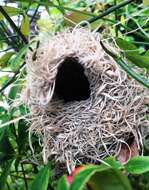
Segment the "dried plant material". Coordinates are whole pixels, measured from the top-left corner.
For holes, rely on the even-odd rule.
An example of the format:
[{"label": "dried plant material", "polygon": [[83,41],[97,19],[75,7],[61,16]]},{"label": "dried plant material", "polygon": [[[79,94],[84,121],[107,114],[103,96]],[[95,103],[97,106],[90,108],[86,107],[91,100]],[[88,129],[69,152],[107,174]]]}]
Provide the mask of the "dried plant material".
[{"label": "dried plant material", "polygon": [[[69,172],[73,169],[76,163],[98,163],[103,158],[109,155],[117,156],[121,149],[121,145],[127,140],[130,133],[134,135],[138,149],[140,149],[140,136],[138,136],[139,127],[146,125],[146,113],[148,108],[144,104],[144,99],[147,93],[147,90],[133,79],[128,78],[127,74],[119,68],[119,67],[111,57],[105,53],[100,44],[100,34],[95,32],[90,32],[90,30],[77,27],[72,30],[66,30],[51,37],[41,43],[35,53],[29,53],[27,59],[27,81],[25,101],[29,107],[32,113],[30,130],[30,133],[36,133],[39,137],[41,141],[41,146],[43,146],[43,159],[45,163],[50,159],[52,159],[57,163],[65,164]],[[71,101],[67,102],[57,96],[55,92],[55,83],[59,67],[69,57],[78,59],[79,63],[83,66],[85,74],[90,84],[91,93],[89,99],[78,101]]]},{"label": "dried plant material", "polygon": [[139,149],[138,145],[134,136],[129,136],[127,141],[126,142],[122,144],[119,154],[117,156],[117,160],[122,164],[128,163],[126,162],[131,158],[135,156],[138,156],[139,154]]}]

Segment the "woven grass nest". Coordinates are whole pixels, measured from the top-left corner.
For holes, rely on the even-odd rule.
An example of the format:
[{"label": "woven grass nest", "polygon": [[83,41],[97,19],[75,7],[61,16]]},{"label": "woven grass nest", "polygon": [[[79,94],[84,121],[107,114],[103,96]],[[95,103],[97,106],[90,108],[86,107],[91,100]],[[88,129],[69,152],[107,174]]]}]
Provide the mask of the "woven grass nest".
[{"label": "woven grass nest", "polygon": [[25,100],[31,111],[31,120],[30,133],[35,133],[39,136],[41,144],[43,148],[43,159],[46,163],[50,158],[56,163],[62,163],[70,170],[76,163],[98,163],[100,160],[109,155],[117,156],[119,153],[123,144],[130,146],[126,143],[131,133],[137,142],[138,149],[141,149],[141,145],[140,127],[145,126],[146,122],[146,116],[147,108],[143,102],[147,93],[145,88],[126,74],[117,64],[103,49],[100,44],[100,35],[96,32],[92,32],[88,29],[84,29],[80,27],[72,29],[68,29],[42,41],[35,51],[28,53],[27,60],[27,80]]}]

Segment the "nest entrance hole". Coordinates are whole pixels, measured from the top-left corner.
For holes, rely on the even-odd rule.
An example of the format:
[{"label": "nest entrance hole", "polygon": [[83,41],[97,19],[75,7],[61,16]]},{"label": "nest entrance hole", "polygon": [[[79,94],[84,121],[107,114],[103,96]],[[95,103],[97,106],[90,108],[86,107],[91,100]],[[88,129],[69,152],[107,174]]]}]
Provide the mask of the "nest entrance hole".
[{"label": "nest entrance hole", "polygon": [[73,57],[66,57],[62,63],[60,65],[56,76],[55,87],[55,94],[56,94],[58,98],[62,99],[66,102],[73,101],[79,101],[88,99],[90,96],[91,91],[90,88],[90,84],[87,77],[84,72],[84,68],[81,64],[77,58]]}]

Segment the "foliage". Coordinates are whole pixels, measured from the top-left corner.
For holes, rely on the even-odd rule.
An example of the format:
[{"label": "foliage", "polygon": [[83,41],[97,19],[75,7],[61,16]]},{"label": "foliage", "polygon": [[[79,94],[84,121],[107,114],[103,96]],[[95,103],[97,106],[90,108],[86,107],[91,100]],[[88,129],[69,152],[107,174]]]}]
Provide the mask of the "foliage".
[{"label": "foliage", "polygon": [[149,157],[141,156],[140,157],[136,157],[131,159],[128,163],[123,166],[114,159],[114,158],[110,157],[106,159],[104,164],[96,165],[85,165],[80,167],[82,168],[76,168],[72,175],[68,177],[64,176],[60,179],[58,183],[57,190],[83,190],[86,185],[86,189],[91,190],[121,190],[119,189],[126,190],[131,190],[132,188],[130,183],[128,177],[125,176],[124,172],[129,171],[130,174],[142,174],[149,171],[149,168],[144,167],[144,164],[146,167],[149,163]]},{"label": "foliage", "polygon": [[[21,104],[15,107],[13,105],[25,83],[25,78],[26,74],[25,67],[25,56],[27,51],[30,47],[29,40],[29,35],[31,39],[37,34],[43,36],[46,32],[53,33],[63,30],[66,26],[74,26],[82,21],[87,20],[91,25],[92,29],[97,29],[98,32],[103,33],[103,40],[101,44],[107,39],[110,43],[114,42],[120,51],[120,55],[111,54],[105,46],[105,51],[115,58],[118,64],[130,75],[147,87],[149,87],[148,71],[149,69],[149,6],[149,0],[144,0],[134,1],[130,0],[122,1],[123,0],[91,1],[85,1],[79,0],[75,1],[67,0],[55,0],[51,1],[43,0],[42,1],[36,0],[32,1],[26,0],[17,0],[10,4],[8,0],[4,2],[1,0],[0,5],[0,189],[5,190],[9,190],[13,189],[20,190],[32,190],[36,189],[44,190],[49,189],[66,190],[85,189],[92,190],[133,189],[145,190],[149,189],[149,156],[132,158],[127,164],[122,165],[111,157],[104,160],[105,164],[95,165],[87,165],[76,170],[69,176],[62,176],[58,181],[54,176],[54,166],[51,162],[44,166],[41,159],[34,158],[29,146],[28,137],[28,125],[23,117],[28,113],[27,108]],[[39,145],[37,136],[32,135],[32,146],[35,147],[36,155],[41,155],[41,148]],[[148,142],[149,136],[147,133],[145,140],[145,155],[148,155],[149,146],[146,142]],[[86,26],[85,22],[82,22],[82,26]],[[40,17],[43,12],[45,16]]]}]

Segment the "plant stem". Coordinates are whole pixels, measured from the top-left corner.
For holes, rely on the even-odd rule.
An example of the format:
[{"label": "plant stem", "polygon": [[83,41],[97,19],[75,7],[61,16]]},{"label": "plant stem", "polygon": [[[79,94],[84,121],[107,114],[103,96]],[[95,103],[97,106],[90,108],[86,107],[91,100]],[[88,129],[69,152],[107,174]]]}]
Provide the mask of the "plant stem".
[{"label": "plant stem", "polygon": [[[24,176],[20,176],[12,174],[11,175],[16,178],[24,179]],[[27,180],[33,180],[35,178],[26,177]],[[21,170],[21,172],[22,172],[22,171]],[[16,173],[16,172],[15,171],[15,173]]]},{"label": "plant stem", "polygon": [[4,37],[5,37],[7,44],[14,48],[17,52],[18,50],[18,44],[15,37],[11,37],[11,38],[8,36],[14,36],[14,34],[9,30],[8,29],[6,24],[2,21],[1,23],[0,21],[0,35]]},{"label": "plant stem", "polygon": [[[89,19],[88,22],[90,23],[94,22],[99,19],[104,18],[102,17],[106,16],[115,11],[118,9],[119,9],[131,3],[132,2],[134,1],[132,0],[125,0],[127,1],[123,1],[123,2],[111,7],[99,15],[94,17],[94,18]],[[82,26],[86,26],[86,23],[83,23]]]},{"label": "plant stem", "polygon": [[0,52],[0,53],[10,51],[8,50],[13,50],[13,48],[11,47],[6,49],[5,49],[1,51]]},{"label": "plant stem", "polygon": [[102,42],[102,40],[100,43],[103,48],[107,54],[109,54],[112,58],[113,56],[113,58],[117,63],[118,64],[119,64],[124,71],[137,81],[146,87],[149,88],[149,80],[145,79],[145,78],[138,74],[129,67],[128,64],[125,63],[121,58],[114,54],[106,48]]},{"label": "plant stem", "polygon": [[60,9],[64,8],[62,9],[66,10],[79,13],[89,16],[93,17],[97,16],[94,14],[89,12],[83,11],[68,7],[64,6],[61,5],[61,6],[55,4],[51,1],[52,2],[41,2],[40,0],[40,2],[36,0],[34,0],[34,3],[38,3],[39,5],[44,6],[46,5],[47,7],[47,5],[53,7],[54,7],[60,10]]},{"label": "plant stem", "polygon": [[[118,19],[118,10],[116,8],[115,13],[115,20],[117,23]],[[115,36],[118,37],[118,25],[116,25],[115,28]],[[114,0],[114,4],[116,7],[117,3],[117,0]]]},{"label": "plant stem", "polygon": [[[110,22],[114,24],[118,24],[118,25],[126,30],[128,31],[126,32],[131,32],[133,29],[129,27],[118,22],[118,23],[113,20],[105,18],[100,18],[106,21]],[[133,33],[137,36],[143,39],[148,42],[149,42],[149,38],[146,37],[146,36],[139,32],[135,31]]]},{"label": "plant stem", "polygon": [[57,0],[58,4],[60,8],[59,8],[62,14],[64,15],[65,14],[65,10],[63,6],[61,4],[60,0]]},{"label": "plant stem", "polygon": [[28,186],[27,181],[25,174],[25,172],[23,164],[21,162],[21,167],[24,180],[26,190],[28,190]]},{"label": "plant stem", "polygon": [[149,46],[149,42],[136,41],[133,41],[134,44],[139,44]]},{"label": "plant stem", "polygon": [[8,79],[8,82],[0,89],[0,93],[2,93],[8,86],[14,82],[16,77],[20,72],[21,68],[23,68],[24,67],[26,63],[24,62],[15,73],[12,78],[11,77],[9,81]]},{"label": "plant stem", "polygon": [[32,17],[31,16],[30,25],[32,23],[37,13],[40,6],[40,4],[38,4]]},{"label": "plant stem", "polygon": [[0,11],[7,20],[12,28],[13,28],[13,30],[17,32],[17,34],[21,37],[22,41],[26,44],[28,43],[28,40],[26,38],[18,28],[13,21],[9,16],[5,10],[4,10],[2,6],[0,6]]},{"label": "plant stem", "polygon": [[11,189],[8,182],[5,184],[7,185],[7,189],[10,190],[11,190]]},{"label": "plant stem", "polygon": [[[22,163],[20,163],[22,172],[25,185],[25,189],[28,190],[28,186],[27,181],[25,174],[25,171]],[[16,139],[16,140],[18,151],[19,156],[20,154],[19,147],[19,143],[17,134],[16,129],[14,124],[12,128]]]},{"label": "plant stem", "polygon": [[12,183],[16,184],[16,190],[18,190],[18,186],[17,185],[16,180],[14,180],[12,175],[10,175],[10,176]]}]

